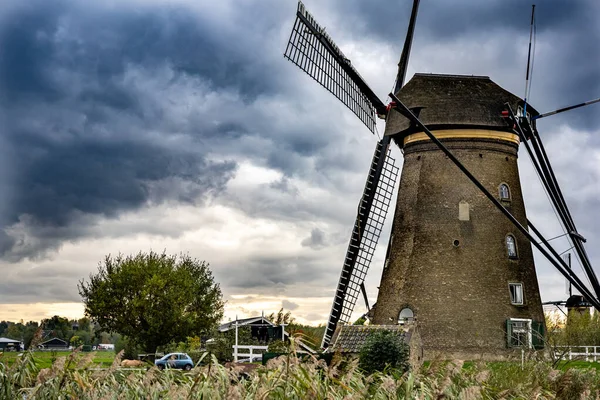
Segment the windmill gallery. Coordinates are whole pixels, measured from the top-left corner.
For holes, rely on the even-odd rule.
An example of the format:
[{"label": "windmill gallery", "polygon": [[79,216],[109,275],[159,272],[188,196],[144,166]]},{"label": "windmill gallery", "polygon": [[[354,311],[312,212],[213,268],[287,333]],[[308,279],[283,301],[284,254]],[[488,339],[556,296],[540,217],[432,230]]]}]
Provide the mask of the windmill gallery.
[{"label": "windmill gallery", "polygon": [[[568,300],[600,309],[600,286],[584,248],[585,238],[578,233],[557,181],[536,126],[537,119],[600,101],[594,100],[541,115],[523,99],[505,90],[486,76],[473,76],[417,73],[404,85],[419,3],[414,1],[407,34],[390,103],[386,104],[378,98],[325,31],[299,2],[295,23],[284,55],[341,101],[375,134],[377,116],[385,121],[384,136],[377,143],[352,233],[322,344],[324,348],[332,344],[340,328],[348,325],[361,292],[367,301],[364,281],[377,245],[399,175],[399,188],[377,301],[366,315],[373,325],[413,324],[419,332],[427,358],[440,353],[450,356],[498,358],[522,348],[541,349],[544,343],[544,317],[532,251],[533,246],[582,294]],[[517,160],[519,147],[524,147],[533,164],[590,283],[591,289],[571,270],[569,265],[527,218],[521,190]],[[402,150],[404,159],[401,175],[390,156],[392,141]],[[534,5],[531,18],[530,51],[534,24]],[[526,89],[530,69],[528,59]]]}]

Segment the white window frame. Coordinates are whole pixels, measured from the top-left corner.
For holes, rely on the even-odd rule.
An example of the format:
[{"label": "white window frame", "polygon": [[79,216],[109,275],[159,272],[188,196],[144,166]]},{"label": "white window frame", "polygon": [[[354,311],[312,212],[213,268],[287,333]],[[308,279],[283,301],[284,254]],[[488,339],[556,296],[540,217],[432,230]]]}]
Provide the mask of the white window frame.
[{"label": "white window frame", "polygon": [[[528,342],[525,347],[529,348],[533,348],[533,343],[532,338],[533,340],[532,329],[532,319],[514,318],[510,318],[509,321],[511,324],[511,335],[507,338],[509,347],[523,347],[521,346],[516,346],[512,345],[511,341],[513,333],[517,332],[512,324],[514,322],[525,322],[525,330],[527,334],[527,338]],[[518,333],[523,333],[522,331]]]},{"label": "white window frame", "polygon": [[[505,236],[505,244],[507,255],[509,258],[514,259],[518,258],[518,250],[517,246],[516,239],[513,234],[509,234]],[[509,238],[513,239],[512,240],[512,243],[514,247],[514,254],[511,254],[510,248],[509,245]]]},{"label": "white window frame", "polygon": [[[511,304],[516,305],[524,305],[524,295],[523,284],[520,282],[511,282],[508,284],[509,288],[509,292],[511,303]],[[520,288],[518,289],[520,290],[515,292],[515,296],[513,296],[513,292],[512,287],[516,288]],[[519,294],[520,296],[520,303],[519,300]]]},{"label": "white window frame", "polygon": [[[501,183],[498,188],[500,200],[509,201],[511,200],[511,194],[510,187],[505,183]],[[507,196],[505,198],[503,195],[503,187],[505,187]]]}]

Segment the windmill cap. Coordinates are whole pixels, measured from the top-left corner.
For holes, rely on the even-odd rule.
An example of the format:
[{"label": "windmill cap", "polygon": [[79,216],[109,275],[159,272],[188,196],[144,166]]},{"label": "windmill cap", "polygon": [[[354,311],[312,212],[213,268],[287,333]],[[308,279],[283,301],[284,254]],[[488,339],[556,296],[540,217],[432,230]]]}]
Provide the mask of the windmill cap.
[{"label": "windmill cap", "polygon": [[[432,74],[417,73],[396,95],[409,109],[420,108],[418,117],[430,130],[443,129],[483,129],[510,132],[513,131],[501,114],[507,102],[516,113],[518,105],[523,105],[522,99],[499,86],[487,76]],[[410,121],[399,113],[395,111],[390,113],[386,122],[385,135],[397,135],[401,138],[416,131]],[[527,111],[533,116],[540,114],[532,107],[527,104]]]}]

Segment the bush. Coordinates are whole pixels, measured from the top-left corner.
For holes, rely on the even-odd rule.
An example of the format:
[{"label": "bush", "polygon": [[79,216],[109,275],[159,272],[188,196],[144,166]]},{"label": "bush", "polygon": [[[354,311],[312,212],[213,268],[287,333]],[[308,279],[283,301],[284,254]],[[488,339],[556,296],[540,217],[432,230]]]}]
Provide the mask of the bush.
[{"label": "bush", "polygon": [[115,344],[115,353],[118,354],[122,350],[124,351],[122,359],[136,360],[140,351],[138,347],[133,344],[131,340],[127,338],[122,336],[123,337],[119,338]]},{"label": "bush", "polygon": [[283,353],[285,354],[289,352],[289,344],[281,340],[277,340],[269,342],[267,351],[273,353]]},{"label": "bush", "polygon": [[371,334],[366,341],[360,352],[359,360],[359,365],[361,369],[368,373],[372,373],[376,371],[382,371],[387,367],[399,369],[403,372],[409,370],[409,348],[405,341],[397,333],[381,330]]}]

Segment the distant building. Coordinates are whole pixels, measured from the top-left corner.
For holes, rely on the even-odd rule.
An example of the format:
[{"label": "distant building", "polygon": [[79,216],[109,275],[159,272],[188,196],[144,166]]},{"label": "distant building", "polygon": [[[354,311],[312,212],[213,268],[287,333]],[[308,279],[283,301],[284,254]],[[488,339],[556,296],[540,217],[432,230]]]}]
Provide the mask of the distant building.
[{"label": "distant building", "polygon": [[12,351],[10,350],[16,351],[23,350],[24,346],[22,341],[3,337],[1,337],[0,340],[0,350],[5,351]]},{"label": "distant building", "polygon": [[68,350],[69,346],[68,342],[64,340],[57,338],[53,338],[39,344],[37,348],[44,349],[64,350]]}]

